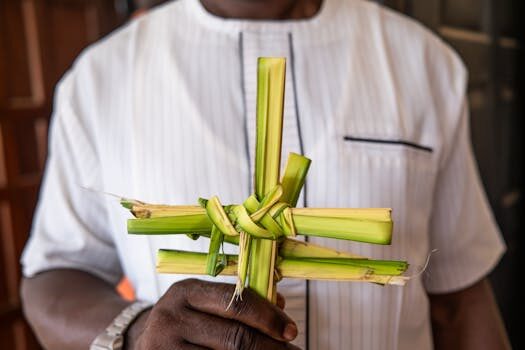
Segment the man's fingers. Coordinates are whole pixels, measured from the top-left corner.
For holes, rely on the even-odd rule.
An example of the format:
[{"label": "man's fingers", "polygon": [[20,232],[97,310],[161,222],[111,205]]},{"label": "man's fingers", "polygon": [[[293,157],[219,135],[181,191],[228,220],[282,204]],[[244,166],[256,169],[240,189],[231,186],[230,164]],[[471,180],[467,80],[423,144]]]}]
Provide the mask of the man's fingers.
[{"label": "man's fingers", "polygon": [[242,299],[235,300],[230,304],[234,289],[233,285],[221,283],[213,283],[201,281],[191,280],[192,287],[191,292],[186,294],[186,301],[190,307],[196,310],[238,321],[258,330],[270,336],[275,339],[283,341],[289,341],[295,339],[298,332],[295,323],[280,309],[259,296],[254,292],[248,289],[243,292]]},{"label": "man's fingers", "polygon": [[286,302],[284,296],[283,296],[279,293],[277,293],[277,297],[276,302],[277,306],[282,310],[284,310]]},{"label": "man's fingers", "polygon": [[276,350],[297,349],[296,347],[287,343],[276,340],[246,325],[234,320],[227,319],[193,310],[185,311],[185,318],[187,321],[185,325],[185,330],[183,335],[186,342],[213,349],[220,350],[235,350],[240,349],[261,350],[272,349]]}]

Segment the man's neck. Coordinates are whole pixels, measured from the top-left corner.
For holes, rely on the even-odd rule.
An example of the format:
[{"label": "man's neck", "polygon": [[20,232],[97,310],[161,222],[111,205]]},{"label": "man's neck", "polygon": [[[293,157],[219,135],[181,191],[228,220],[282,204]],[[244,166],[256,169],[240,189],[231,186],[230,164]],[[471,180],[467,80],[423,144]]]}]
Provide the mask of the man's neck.
[{"label": "man's neck", "polygon": [[200,0],[207,11],[217,16],[225,18],[250,19],[255,20],[274,20],[297,19],[304,19],[312,17],[319,11],[323,0]]}]

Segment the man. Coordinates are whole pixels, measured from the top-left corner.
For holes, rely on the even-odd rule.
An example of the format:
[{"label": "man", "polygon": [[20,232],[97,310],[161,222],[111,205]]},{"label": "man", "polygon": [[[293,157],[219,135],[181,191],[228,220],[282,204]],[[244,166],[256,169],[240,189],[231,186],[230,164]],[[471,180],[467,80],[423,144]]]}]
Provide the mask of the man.
[{"label": "man", "polygon": [[[336,0],[257,0],[180,0],[161,7],[85,51],[58,86],[46,175],[31,237],[22,260],[25,277],[22,290],[25,311],[42,344],[51,349],[80,349],[88,346],[104,330],[127,305],[112,288],[124,273],[132,281],[139,299],[155,302],[152,308],[126,319],[125,349],[292,349],[298,347],[315,349],[508,349],[509,345],[486,277],[505,250],[484,196],[470,147],[465,89],[467,80],[465,68],[455,53],[420,25],[369,2]],[[314,160],[302,204],[321,207],[393,207],[395,226],[393,245],[387,248],[348,242],[331,243],[335,248],[377,258],[405,259],[421,267],[431,249],[438,249],[426,273],[411,280],[405,288],[335,282],[283,281],[278,288],[288,303],[284,311],[246,291],[244,299],[225,310],[233,289],[232,285],[155,274],[153,257],[158,247],[206,251],[206,240],[190,241],[185,237],[128,237],[125,228],[126,212],[113,200],[84,189],[89,188],[158,203],[186,204],[215,193],[225,202],[238,202],[249,195],[253,161],[256,57],[260,56],[286,56],[288,61],[283,154],[300,151]],[[332,241],[312,240],[324,244]]]}]

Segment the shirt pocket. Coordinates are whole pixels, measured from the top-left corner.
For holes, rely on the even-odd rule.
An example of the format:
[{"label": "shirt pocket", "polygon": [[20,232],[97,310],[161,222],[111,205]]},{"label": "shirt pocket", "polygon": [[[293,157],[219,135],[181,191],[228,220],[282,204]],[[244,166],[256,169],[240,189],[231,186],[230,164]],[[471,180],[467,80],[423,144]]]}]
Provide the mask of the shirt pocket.
[{"label": "shirt pocket", "polygon": [[419,143],[409,139],[399,139],[382,137],[372,138],[355,135],[339,135],[337,141],[340,166],[345,175],[339,185],[340,191],[342,196],[350,199],[349,205],[360,207],[388,207],[393,209],[394,226],[410,235],[423,233],[428,231],[429,222],[437,170],[436,154],[432,146]]}]

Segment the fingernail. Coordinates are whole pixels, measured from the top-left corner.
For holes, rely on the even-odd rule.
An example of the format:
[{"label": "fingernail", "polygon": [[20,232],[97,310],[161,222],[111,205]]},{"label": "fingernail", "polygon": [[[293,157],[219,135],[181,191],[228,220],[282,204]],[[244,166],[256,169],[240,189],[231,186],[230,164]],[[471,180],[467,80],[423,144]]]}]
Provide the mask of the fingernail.
[{"label": "fingernail", "polygon": [[285,339],[290,341],[291,340],[295,339],[298,333],[298,331],[297,326],[293,323],[288,323],[285,327],[283,334],[283,336]]}]

